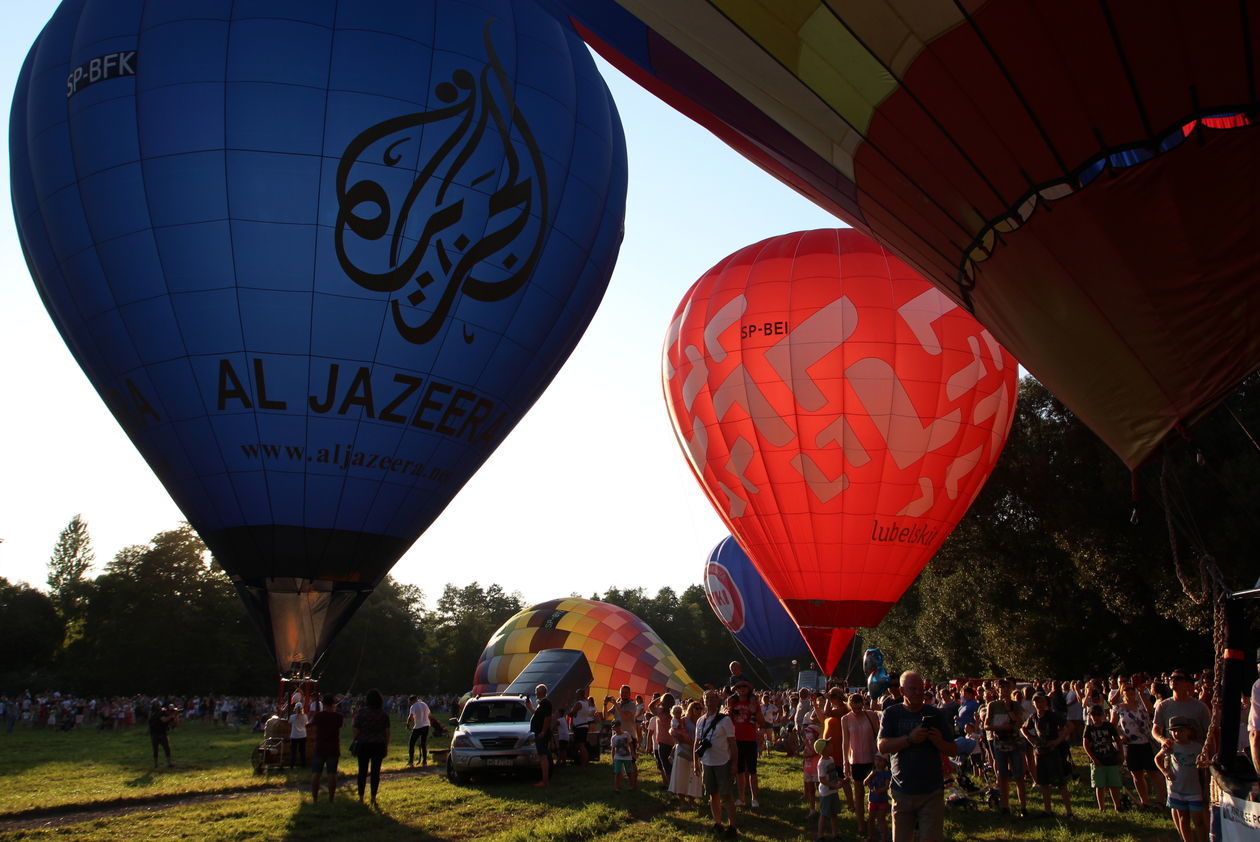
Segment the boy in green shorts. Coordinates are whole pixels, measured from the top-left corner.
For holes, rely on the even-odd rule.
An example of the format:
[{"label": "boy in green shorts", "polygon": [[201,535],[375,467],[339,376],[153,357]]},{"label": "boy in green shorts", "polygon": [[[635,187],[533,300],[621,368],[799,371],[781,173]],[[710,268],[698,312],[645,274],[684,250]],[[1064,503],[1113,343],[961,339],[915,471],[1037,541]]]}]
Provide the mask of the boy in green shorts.
[{"label": "boy in green shorts", "polygon": [[1109,794],[1113,807],[1119,812],[1119,791],[1121,784],[1121,754],[1118,730],[1113,722],[1108,720],[1106,710],[1100,705],[1094,705],[1089,712],[1089,724],[1085,727],[1083,735],[1083,748],[1091,763],[1091,783],[1094,788],[1098,810],[1105,810],[1104,789]]},{"label": "boy in green shorts", "polygon": [[634,759],[634,744],[630,735],[624,732],[624,728],[621,720],[614,720],[612,727],[613,735],[610,741],[614,772],[614,792],[620,792],[623,778],[628,778],[631,789],[637,789],[637,769]]}]

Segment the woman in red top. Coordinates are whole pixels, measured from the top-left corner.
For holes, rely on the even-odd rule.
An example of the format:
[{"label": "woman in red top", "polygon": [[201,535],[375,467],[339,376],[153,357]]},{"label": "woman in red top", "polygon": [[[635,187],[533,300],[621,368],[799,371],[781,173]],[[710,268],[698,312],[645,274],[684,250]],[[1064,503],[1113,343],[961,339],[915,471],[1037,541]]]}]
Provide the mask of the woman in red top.
[{"label": "woman in red top", "polygon": [[759,701],[752,692],[752,684],[745,679],[737,679],[735,686],[735,693],[728,702],[728,710],[734,726],[737,749],[737,777],[738,795],[735,806],[742,806],[747,791],[750,806],[756,808],[760,806],[758,798],[759,792],[757,773],[758,741],[759,730],[765,725]]},{"label": "woman in red top", "polygon": [[334,800],[340,751],[340,733],[343,723],[343,716],[335,710],[336,702],[334,694],[324,694],[319,710],[311,717],[310,726],[312,741],[312,791],[313,801],[318,802],[321,785],[321,775],[326,771],[328,775],[328,798],[330,802]]}]

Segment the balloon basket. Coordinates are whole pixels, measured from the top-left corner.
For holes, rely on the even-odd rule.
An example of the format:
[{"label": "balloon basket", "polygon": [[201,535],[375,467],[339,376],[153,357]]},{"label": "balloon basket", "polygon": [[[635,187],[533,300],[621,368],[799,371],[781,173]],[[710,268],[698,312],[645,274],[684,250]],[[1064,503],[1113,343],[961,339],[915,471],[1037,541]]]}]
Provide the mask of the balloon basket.
[{"label": "balloon basket", "polygon": [[301,704],[303,712],[310,715],[318,708],[320,697],[318,679],[307,676],[292,677],[285,676],[280,678],[276,702],[276,710],[284,716],[290,715],[297,709],[297,705]]}]

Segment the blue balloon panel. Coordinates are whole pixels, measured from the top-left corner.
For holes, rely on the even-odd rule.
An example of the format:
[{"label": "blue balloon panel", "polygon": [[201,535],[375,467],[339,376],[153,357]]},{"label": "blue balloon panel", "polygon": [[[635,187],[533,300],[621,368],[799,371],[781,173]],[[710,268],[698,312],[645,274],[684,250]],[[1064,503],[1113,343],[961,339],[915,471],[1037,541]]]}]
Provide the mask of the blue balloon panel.
[{"label": "blue balloon panel", "polygon": [[808,657],[809,649],[798,628],[735,539],[729,535],[714,548],[705,564],[704,587],[711,607],[718,618],[749,651],[765,660],[801,655]]},{"label": "blue balloon panel", "polygon": [[356,605],[435,518],[540,395],[576,344],[603,296],[621,241],[626,189],[626,157],[619,117],[586,48],[564,24],[525,0],[287,0],[144,2],[140,0],[65,0],[36,42],[21,72],[10,123],[13,202],[28,265],[50,314],[92,383],[274,637],[277,657],[313,662]]}]

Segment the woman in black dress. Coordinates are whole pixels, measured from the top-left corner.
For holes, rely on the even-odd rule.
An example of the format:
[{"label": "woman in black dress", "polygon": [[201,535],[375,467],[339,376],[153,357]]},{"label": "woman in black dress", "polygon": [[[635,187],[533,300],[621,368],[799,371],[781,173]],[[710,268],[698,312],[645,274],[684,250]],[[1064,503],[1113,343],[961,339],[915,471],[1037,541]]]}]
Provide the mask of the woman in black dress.
[{"label": "woman in black dress", "polygon": [[383,697],[377,689],[370,689],[365,696],[364,705],[356,711],[353,721],[352,739],[357,746],[358,772],[357,778],[359,798],[362,803],[370,768],[371,806],[377,806],[377,793],[379,786],[381,765],[387,751],[391,736],[389,715],[383,711]]}]

